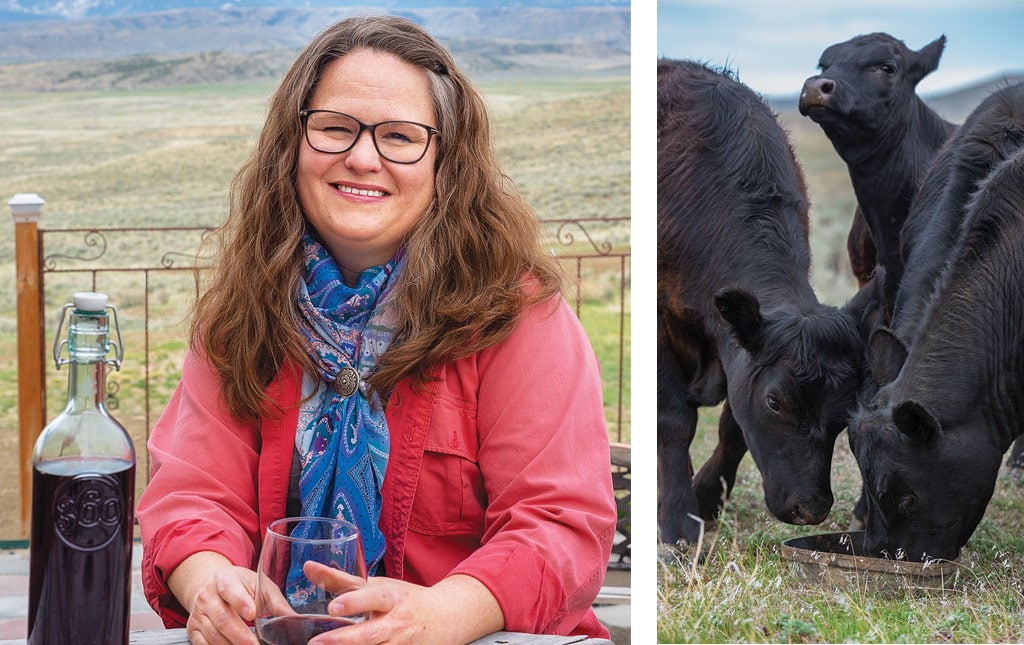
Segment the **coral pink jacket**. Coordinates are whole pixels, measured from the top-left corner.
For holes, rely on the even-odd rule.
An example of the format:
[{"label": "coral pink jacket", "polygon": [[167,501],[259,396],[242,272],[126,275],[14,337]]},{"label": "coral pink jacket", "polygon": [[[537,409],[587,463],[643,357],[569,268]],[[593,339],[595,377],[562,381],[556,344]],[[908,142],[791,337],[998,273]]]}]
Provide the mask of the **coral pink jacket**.
[{"label": "coral pink jacket", "polygon": [[[598,363],[575,315],[562,299],[534,306],[506,341],[441,367],[425,389],[413,390],[407,381],[397,386],[386,413],[391,437],[391,451],[384,484],[380,526],[388,542],[384,562],[387,575],[428,586],[455,572],[473,576],[489,588],[503,609],[506,630],[533,633],[583,634],[608,638],[590,607],[603,581],[614,533],[616,517]],[[142,578],[146,596],[168,626],[184,626],[186,613],[165,585],[169,574],[189,555],[206,549],[221,553],[238,566],[254,568],[267,524],[284,516],[295,437],[302,377],[285,368],[268,388],[286,412],[255,426],[236,422],[226,411],[216,375],[202,358],[190,352],[186,357],[180,383],[149,439],[152,478],[140,499],[137,513],[143,540]]]}]

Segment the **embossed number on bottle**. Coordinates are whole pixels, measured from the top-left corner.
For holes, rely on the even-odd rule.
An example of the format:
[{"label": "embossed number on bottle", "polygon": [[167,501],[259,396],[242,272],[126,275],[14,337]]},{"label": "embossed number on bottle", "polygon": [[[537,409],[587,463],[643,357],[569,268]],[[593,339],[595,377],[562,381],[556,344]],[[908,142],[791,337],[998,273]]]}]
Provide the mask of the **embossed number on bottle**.
[{"label": "embossed number on bottle", "polygon": [[56,533],[64,543],[73,548],[84,550],[94,550],[104,547],[117,535],[124,517],[124,511],[121,499],[121,487],[117,479],[109,475],[84,474],[67,479],[58,487],[54,499],[54,512]]}]

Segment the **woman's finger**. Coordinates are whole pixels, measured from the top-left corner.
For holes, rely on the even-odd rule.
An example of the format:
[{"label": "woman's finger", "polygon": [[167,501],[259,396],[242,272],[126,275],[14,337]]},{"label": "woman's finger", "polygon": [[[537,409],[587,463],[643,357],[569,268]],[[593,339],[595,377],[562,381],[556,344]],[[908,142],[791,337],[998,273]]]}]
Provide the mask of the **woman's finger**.
[{"label": "woman's finger", "polygon": [[279,616],[288,615],[296,613],[278,585],[267,576],[260,574],[260,583],[256,591],[258,603],[260,607],[259,613],[264,616],[270,615],[275,616]]},{"label": "woman's finger", "polygon": [[367,583],[365,578],[342,571],[314,561],[306,561],[303,566],[303,572],[309,580],[317,586],[335,594],[341,594],[366,587]]},{"label": "woman's finger", "polygon": [[229,608],[243,620],[252,621],[256,619],[256,608],[254,598],[255,591],[254,586],[254,581],[243,580],[238,577],[225,577],[218,578],[215,583],[218,596]]},{"label": "woman's finger", "polygon": [[206,586],[196,597],[188,623],[189,628],[195,627],[209,645],[256,645],[257,641],[245,620],[255,620],[255,604],[249,587],[253,579],[244,577],[234,572],[226,575],[216,574],[210,578]]}]

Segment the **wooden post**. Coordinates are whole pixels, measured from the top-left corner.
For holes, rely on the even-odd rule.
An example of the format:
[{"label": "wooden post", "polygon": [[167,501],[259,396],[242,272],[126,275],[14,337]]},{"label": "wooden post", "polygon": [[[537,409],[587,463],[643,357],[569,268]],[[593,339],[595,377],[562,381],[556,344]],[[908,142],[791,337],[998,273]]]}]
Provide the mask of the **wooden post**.
[{"label": "wooden post", "polygon": [[31,507],[32,477],[32,454],[35,442],[42,429],[45,419],[45,389],[44,352],[45,330],[43,326],[43,304],[38,223],[45,200],[35,193],[15,195],[8,203],[11,209],[15,227],[17,310],[19,453],[21,532],[23,537],[28,537]]}]

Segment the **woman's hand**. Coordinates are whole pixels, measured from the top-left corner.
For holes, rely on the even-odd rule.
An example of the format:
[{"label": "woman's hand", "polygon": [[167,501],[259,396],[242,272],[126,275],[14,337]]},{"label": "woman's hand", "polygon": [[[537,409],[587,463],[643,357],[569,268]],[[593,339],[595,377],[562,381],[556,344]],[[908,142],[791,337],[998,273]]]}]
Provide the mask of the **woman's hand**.
[{"label": "woman's hand", "polygon": [[343,616],[364,613],[369,617],[364,622],[327,632],[310,641],[311,645],[326,645],[380,643],[402,644],[406,643],[431,644],[465,643],[503,628],[504,620],[499,605],[484,585],[472,577],[459,575],[447,578],[432,587],[425,587],[402,581],[383,577],[371,577],[364,588],[352,590],[351,577],[323,566],[311,567],[307,562],[306,574],[315,583],[343,594],[333,600],[327,609],[332,615]]},{"label": "woman's hand", "polygon": [[256,645],[258,641],[246,622],[255,620],[256,612],[254,599],[256,576],[255,571],[233,566],[227,569],[218,570],[209,577],[194,598],[186,628],[192,645],[228,645],[249,644]]},{"label": "woman's hand", "polygon": [[168,581],[170,587],[183,606],[189,609],[189,617],[186,626],[188,636],[192,645],[258,645],[258,641],[246,621],[253,621],[256,616],[255,596],[256,573],[246,568],[233,566],[224,557],[211,553],[197,553],[185,560],[172,574]]}]

